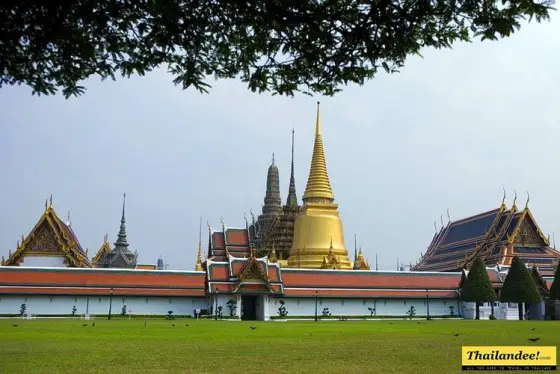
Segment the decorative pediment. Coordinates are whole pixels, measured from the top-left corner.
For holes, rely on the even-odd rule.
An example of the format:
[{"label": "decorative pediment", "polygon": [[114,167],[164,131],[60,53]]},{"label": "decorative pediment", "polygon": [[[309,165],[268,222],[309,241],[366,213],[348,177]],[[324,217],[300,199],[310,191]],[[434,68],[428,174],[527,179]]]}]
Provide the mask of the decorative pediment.
[{"label": "decorative pediment", "polygon": [[22,262],[25,255],[59,255],[65,257],[65,262],[68,266],[75,267],[91,267],[88,259],[81,247],[70,226],[66,224],[59,219],[51,205],[49,205],[35,226],[25,239],[22,235],[22,240],[18,244],[16,249],[13,253],[10,251],[9,256],[4,263],[5,266],[18,266]]},{"label": "decorative pediment", "polygon": [[528,209],[522,216],[512,236],[509,238],[511,243],[523,246],[528,245],[548,245],[548,239],[544,237],[537,225],[532,215]]},{"label": "decorative pediment", "polygon": [[268,282],[268,276],[264,273],[255,257],[251,256],[248,260],[244,267],[240,271],[238,277],[239,281],[260,280]]}]

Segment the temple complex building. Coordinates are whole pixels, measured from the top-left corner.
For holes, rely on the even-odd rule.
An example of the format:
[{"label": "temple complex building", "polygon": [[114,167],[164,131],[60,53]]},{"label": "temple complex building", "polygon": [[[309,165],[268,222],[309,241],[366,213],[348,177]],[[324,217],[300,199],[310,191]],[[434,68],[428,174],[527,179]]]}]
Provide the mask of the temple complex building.
[{"label": "temple complex building", "polygon": [[1,266],[24,266],[73,267],[92,267],[88,258],[87,251],[84,251],[72,229],[69,220],[65,223],[56,214],[52,204],[52,195],[49,204],[45,203],[45,211],[26,238],[22,234],[21,241],[18,241],[15,251],[9,251],[7,259],[2,255]]},{"label": "temple complex building", "polygon": [[515,200],[510,208],[505,205],[505,195],[502,203],[498,208],[456,221],[450,221],[435,234],[430,244],[418,263],[412,267],[412,271],[459,271],[470,266],[476,257],[483,258],[487,266],[509,266],[514,256],[519,257],[530,268],[535,265],[542,272],[552,275],[557,265],[560,257],[560,253],[550,246],[549,237],[545,236],[540,229],[528,206],[528,201],[523,209],[518,209]]}]

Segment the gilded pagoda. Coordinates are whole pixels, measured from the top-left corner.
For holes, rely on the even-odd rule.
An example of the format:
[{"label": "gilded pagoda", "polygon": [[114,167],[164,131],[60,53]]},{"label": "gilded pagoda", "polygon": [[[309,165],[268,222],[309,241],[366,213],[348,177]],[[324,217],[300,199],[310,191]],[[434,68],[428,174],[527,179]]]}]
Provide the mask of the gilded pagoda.
[{"label": "gilded pagoda", "polygon": [[[354,261],[350,260],[344,241],[342,223],[334,199],[327,171],[322,139],[319,103],[317,103],[317,114],[315,126],[315,137],[308,181],[303,198],[303,207],[298,204],[295,185],[294,160],[294,133],[292,129],[291,169],[288,193],[286,204],[281,205],[279,170],[275,162],[274,156],[267,172],[266,189],[262,212],[256,219],[251,210],[251,223],[245,218],[245,228],[228,228],[222,219],[221,231],[214,231],[209,224],[208,259],[214,262],[226,262],[231,258],[248,258],[254,250],[256,257],[267,257],[271,263],[278,262],[282,267],[328,269],[369,270],[369,265],[365,259],[361,247],[359,253],[355,245]],[[200,265],[197,258],[197,270]]]}]

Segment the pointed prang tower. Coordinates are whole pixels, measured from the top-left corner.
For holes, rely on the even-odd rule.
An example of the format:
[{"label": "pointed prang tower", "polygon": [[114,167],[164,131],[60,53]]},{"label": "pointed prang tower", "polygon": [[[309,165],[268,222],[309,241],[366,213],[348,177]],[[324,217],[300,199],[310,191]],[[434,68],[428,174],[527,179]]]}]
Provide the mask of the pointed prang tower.
[{"label": "pointed prang tower", "polygon": [[268,169],[266,187],[266,191],[261,215],[257,219],[258,234],[257,249],[260,251],[267,251],[271,249],[274,234],[281,216],[282,211],[279,182],[279,173],[278,168],[275,163],[274,153],[273,155],[271,164]]},{"label": "pointed prang tower", "polygon": [[123,199],[122,216],[117,240],[114,244],[114,248],[104,258],[102,266],[106,268],[136,268],[137,256],[128,249],[129,245],[127,241],[125,211],[126,194],[124,194]]},{"label": "pointed prang tower", "polygon": [[325,258],[336,256],[340,269],[351,269],[352,267],[344,241],[343,229],[338,210],[338,205],[334,203],[334,197],[328,176],[322,140],[319,103],[317,103],[317,112],[314,147],[308,181],[303,198],[304,204],[301,212],[297,217],[295,223],[293,242],[288,263],[288,267],[315,268],[321,268]]}]

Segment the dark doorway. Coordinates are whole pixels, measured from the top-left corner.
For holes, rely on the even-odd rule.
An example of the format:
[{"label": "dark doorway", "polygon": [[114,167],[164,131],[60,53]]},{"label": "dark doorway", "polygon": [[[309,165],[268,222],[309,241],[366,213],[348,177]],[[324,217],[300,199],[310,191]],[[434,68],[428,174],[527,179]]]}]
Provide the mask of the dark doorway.
[{"label": "dark doorway", "polygon": [[257,300],[257,296],[242,296],[242,312],[241,319],[244,320],[256,320],[257,318],[256,308]]}]

